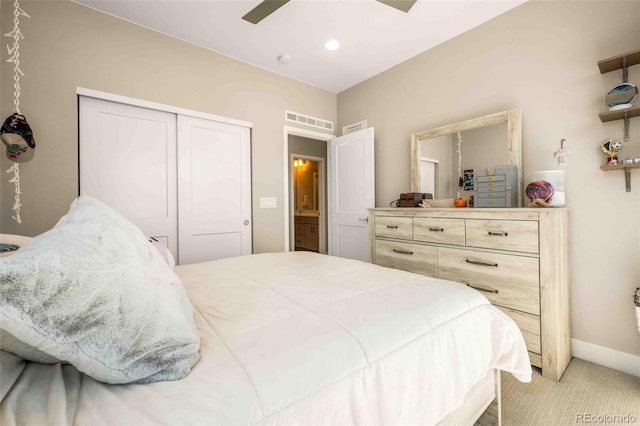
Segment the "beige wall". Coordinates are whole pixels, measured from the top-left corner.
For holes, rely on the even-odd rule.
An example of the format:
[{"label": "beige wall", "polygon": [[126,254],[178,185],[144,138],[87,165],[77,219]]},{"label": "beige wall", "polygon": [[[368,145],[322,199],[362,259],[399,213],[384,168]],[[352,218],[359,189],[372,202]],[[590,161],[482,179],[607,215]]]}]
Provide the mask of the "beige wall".
[{"label": "beige wall", "polygon": [[[283,130],[285,109],[336,122],[336,95],[246,64],[126,22],[66,0],[62,1],[22,1],[22,7],[32,18],[22,18],[21,27],[26,39],[20,45],[23,72],[21,106],[35,133],[37,145],[35,159],[21,166],[23,210],[23,225],[11,221],[12,189],[4,172],[11,164],[4,157],[0,160],[1,182],[0,232],[33,235],[49,229],[68,208],[78,191],[77,110],[76,87],[82,87],[186,108],[252,122],[252,160],[253,206],[259,206],[258,197],[277,197],[277,209],[253,209],[254,252],[279,251],[284,247],[284,173]],[[3,94],[12,94],[12,69],[7,62],[3,41],[1,89]],[[1,0],[1,23],[3,30],[12,26],[12,1]],[[2,120],[12,112],[13,103],[9,96],[3,96],[0,105]]]},{"label": "beige wall", "polygon": [[[603,100],[605,93],[622,79],[620,71],[601,75],[596,64],[598,60],[640,48],[640,1],[532,1],[338,95],[339,126],[364,119],[376,129],[376,205],[384,206],[410,188],[410,134],[430,127],[516,107],[521,107],[523,118],[523,179],[528,183],[535,171],[558,168],[553,155],[563,137],[570,152],[566,169],[567,206],[570,210],[571,317],[573,338],[640,356],[640,340],[632,307],[632,292],[640,283],[640,170],[632,170],[632,193],[625,193],[623,171],[603,172],[598,168],[606,160],[600,150],[600,143],[607,137],[622,138],[623,122],[600,123],[598,113],[606,110]],[[631,120],[631,141],[625,144],[621,156],[640,156],[640,117]],[[630,69],[630,81],[640,85],[640,65]]]}]

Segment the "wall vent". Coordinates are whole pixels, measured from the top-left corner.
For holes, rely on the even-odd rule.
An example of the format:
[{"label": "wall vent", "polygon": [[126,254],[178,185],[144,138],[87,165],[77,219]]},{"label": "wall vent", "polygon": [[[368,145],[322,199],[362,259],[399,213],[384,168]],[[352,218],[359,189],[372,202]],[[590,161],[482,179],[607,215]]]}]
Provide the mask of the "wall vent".
[{"label": "wall vent", "polygon": [[367,120],[364,120],[359,122],[347,125],[342,127],[342,134],[343,136],[350,133],[361,130],[366,129],[368,126]]},{"label": "wall vent", "polygon": [[289,111],[285,111],[285,120],[293,122],[300,123],[325,130],[333,131],[334,127],[333,122],[309,116],[294,112]]}]

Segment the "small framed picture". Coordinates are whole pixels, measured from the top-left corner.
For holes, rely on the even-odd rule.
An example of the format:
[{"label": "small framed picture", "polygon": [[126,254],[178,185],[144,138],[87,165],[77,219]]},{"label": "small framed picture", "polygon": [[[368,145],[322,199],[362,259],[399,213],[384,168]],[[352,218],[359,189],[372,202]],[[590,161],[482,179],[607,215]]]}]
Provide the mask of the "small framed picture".
[{"label": "small framed picture", "polygon": [[463,180],[463,184],[464,190],[473,190],[474,188],[473,169],[466,169],[468,170],[464,170]]}]

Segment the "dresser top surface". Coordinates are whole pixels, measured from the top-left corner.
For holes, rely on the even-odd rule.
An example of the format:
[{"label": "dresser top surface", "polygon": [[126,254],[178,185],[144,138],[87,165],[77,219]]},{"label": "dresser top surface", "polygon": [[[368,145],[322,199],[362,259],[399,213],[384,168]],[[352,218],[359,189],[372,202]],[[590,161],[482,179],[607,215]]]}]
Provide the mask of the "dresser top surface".
[{"label": "dresser top surface", "polygon": [[455,207],[432,207],[428,208],[416,207],[376,207],[374,208],[369,208],[370,211],[391,211],[416,212],[459,212],[463,213],[474,212],[523,212],[523,213],[555,211],[568,211],[567,207],[536,208],[537,207],[498,208],[483,208],[463,207],[459,208]]}]

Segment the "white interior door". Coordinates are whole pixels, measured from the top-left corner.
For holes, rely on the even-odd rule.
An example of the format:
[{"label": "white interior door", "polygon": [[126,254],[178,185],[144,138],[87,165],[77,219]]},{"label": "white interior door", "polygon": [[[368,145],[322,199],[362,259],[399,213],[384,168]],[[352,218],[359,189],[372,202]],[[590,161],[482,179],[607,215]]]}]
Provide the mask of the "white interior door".
[{"label": "white interior door", "polygon": [[421,157],[420,162],[420,192],[432,194],[433,198],[438,198],[436,197],[437,177],[437,166],[440,160]]},{"label": "white interior door", "polygon": [[367,209],[375,206],[374,133],[373,127],[362,130],[329,140],[329,184],[330,188],[329,245],[329,254],[332,255],[365,261],[369,261],[368,232],[368,213]]},{"label": "white interior door", "polygon": [[100,200],[113,208],[139,227],[143,233],[160,241],[176,256],[178,252],[177,233],[176,141],[176,114],[88,97],[80,96],[79,128],[80,178],[80,195],[88,195]]},{"label": "white interior door", "polygon": [[235,125],[179,115],[178,120],[178,174],[179,238],[179,263],[184,264],[248,254],[252,251],[250,151],[250,128]]}]

